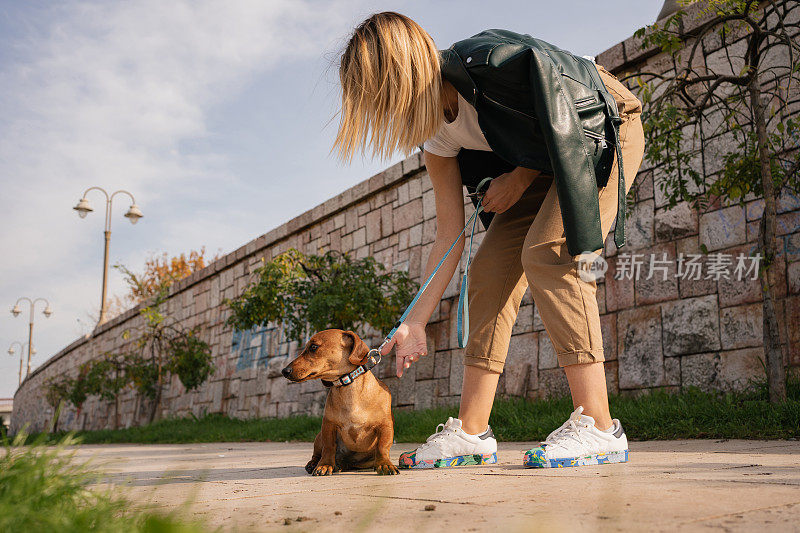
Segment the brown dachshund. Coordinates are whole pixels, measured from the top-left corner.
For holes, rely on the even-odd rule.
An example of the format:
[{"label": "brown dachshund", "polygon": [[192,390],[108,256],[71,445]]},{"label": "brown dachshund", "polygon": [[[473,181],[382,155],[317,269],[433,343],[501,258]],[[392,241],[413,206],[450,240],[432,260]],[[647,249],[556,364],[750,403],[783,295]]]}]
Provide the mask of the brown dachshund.
[{"label": "brown dachshund", "polygon": [[391,394],[388,387],[367,370],[350,381],[346,375],[356,370],[368,361],[369,348],[355,332],[335,329],[320,331],[312,336],[298,357],[282,370],[282,375],[294,382],[301,382],[313,379],[322,379],[329,388],[324,411],[321,431],[315,438],[312,458],[306,466],[306,471],[314,476],[329,475],[335,471],[368,468],[374,468],[379,475],[399,474],[398,468],[390,461],[389,453],[393,440],[393,416],[391,410]]}]

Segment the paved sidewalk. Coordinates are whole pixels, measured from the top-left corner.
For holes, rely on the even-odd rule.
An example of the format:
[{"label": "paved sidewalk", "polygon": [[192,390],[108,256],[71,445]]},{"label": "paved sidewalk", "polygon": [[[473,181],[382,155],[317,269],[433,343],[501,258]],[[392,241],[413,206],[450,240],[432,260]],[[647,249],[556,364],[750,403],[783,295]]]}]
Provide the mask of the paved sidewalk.
[{"label": "paved sidewalk", "polygon": [[[800,441],[665,441],[631,443],[631,460],[628,464],[549,470],[533,470],[521,468],[522,452],[531,446],[526,443],[501,443],[498,465],[422,471],[402,471],[399,476],[379,477],[372,472],[339,474],[322,478],[308,476],[303,469],[311,453],[311,443],[225,443],[182,445],[89,445],[79,448],[78,457],[87,458],[110,473],[110,482],[127,488],[135,499],[173,509],[191,499],[191,511],[228,530],[333,531],[492,531],[496,532],[602,530],[625,531],[723,530],[800,531]],[[394,459],[402,452],[415,445],[396,445],[391,452]]]}]

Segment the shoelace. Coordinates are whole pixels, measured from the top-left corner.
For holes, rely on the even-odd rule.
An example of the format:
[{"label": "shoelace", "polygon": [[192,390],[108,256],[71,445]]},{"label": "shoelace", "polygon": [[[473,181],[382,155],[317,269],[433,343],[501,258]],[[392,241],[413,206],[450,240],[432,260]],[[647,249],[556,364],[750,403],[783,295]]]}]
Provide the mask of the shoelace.
[{"label": "shoelace", "polygon": [[447,424],[453,419],[449,418],[447,423],[443,423],[438,424],[435,433],[430,436],[426,439],[426,443],[419,447],[421,449],[430,443],[432,444],[441,440],[442,440],[449,430],[455,431],[455,429],[447,427]]},{"label": "shoelace", "polygon": [[580,423],[580,414],[573,413],[567,421],[560,427],[551,433],[543,442],[543,444],[554,446],[555,445],[559,445],[561,440],[569,438],[576,441],[582,445],[586,445],[581,430],[587,426],[585,423]]}]

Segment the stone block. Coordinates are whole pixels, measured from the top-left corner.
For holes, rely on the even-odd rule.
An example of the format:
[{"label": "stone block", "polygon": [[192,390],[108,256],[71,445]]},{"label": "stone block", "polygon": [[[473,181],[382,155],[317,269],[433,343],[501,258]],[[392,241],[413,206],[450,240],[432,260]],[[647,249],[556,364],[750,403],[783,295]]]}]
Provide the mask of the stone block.
[{"label": "stone block", "polygon": [[395,232],[418,224],[422,219],[422,198],[416,198],[395,208],[393,212],[393,225]]},{"label": "stone block", "polygon": [[416,378],[419,380],[428,380],[434,378],[434,352],[429,350],[429,355],[421,357],[413,364],[416,368]]},{"label": "stone block", "polygon": [[606,380],[607,393],[610,395],[614,395],[619,393],[618,370],[618,361],[607,361],[603,364]]},{"label": "stone block", "polygon": [[681,382],[681,357],[669,357],[664,358],[665,386],[680,386]]},{"label": "stone block", "polygon": [[433,190],[430,190],[423,193],[422,198],[422,218],[425,220],[435,219],[436,215],[435,195]]},{"label": "stone block", "polygon": [[357,230],[353,233],[352,242],[352,249],[357,249],[365,246],[367,242],[367,237],[366,228],[362,227]]},{"label": "stone block", "polygon": [[450,377],[451,365],[451,352],[448,350],[443,350],[441,351],[437,351],[433,357],[434,359],[434,379],[448,378]]},{"label": "stone block", "polygon": [[612,72],[616,69],[622,66],[625,61],[624,52],[624,44],[621,42],[597,55],[596,60],[598,64],[602,65],[607,69]]},{"label": "stone block", "polygon": [[722,352],[704,353],[685,356],[681,358],[681,379],[683,387],[694,386],[704,390],[740,390],[747,387],[749,380],[764,378],[762,362],[763,358],[763,348],[748,348],[746,349]]},{"label": "stone block", "polygon": [[789,364],[793,366],[800,366],[800,327],[796,327],[800,322],[800,296],[790,296],[785,299],[785,317],[786,323],[790,324],[795,326],[788,328]]},{"label": "stone block", "polygon": [[698,214],[696,210],[691,208],[687,202],[681,202],[673,208],[664,208],[657,211],[655,215],[655,235],[657,241],[668,241],[694,234],[698,232]]},{"label": "stone block", "polygon": [[409,186],[409,193],[410,199],[420,198],[422,195],[422,176],[415,176],[408,180]]},{"label": "stone block", "polygon": [[416,366],[412,364],[410,368],[404,370],[403,376],[397,379],[399,382],[397,386],[397,405],[413,405],[415,402],[415,392],[416,370]]},{"label": "stone block", "polygon": [[664,243],[642,251],[643,256],[643,264],[639,275],[635,282],[635,297],[637,305],[643,305],[677,299],[678,295],[678,281],[676,277],[675,247],[674,243]]},{"label": "stone block", "polygon": [[763,342],[763,311],[761,302],[753,304],[721,309],[720,320],[721,348],[724,350],[760,346]]},{"label": "stone block", "polygon": [[619,384],[620,389],[629,389],[647,387],[661,386],[665,384],[665,377],[662,347],[662,336],[661,313],[659,306],[651,306],[623,311],[619,312],[617,316],[618,338]]},{"label": "stone block", "polygon": [[537,394],[539,398],[557,398],[564,397],[569,395],[569,385],[564,370],[560,368],[555,368],[551,369],[539,370],[539,386],[537,390]]},{"label": "stone block", "polygon": [[[707,272],[707,256],[700,251],[698,237],[694,236],[676,241],[677,256],[676,260],[681,263],[681,276],[678,277],[679,295],[682,298],[686,298],[710,294],[717,292],[717,282],[713,279],[706,279],[704,273]],[[693,268],[688,266],[690,262],[698,264],[700,273],[696,276],[689,271]]]},{"label": "stone block", "polygon": [[422,242],[423,224],[418,224],[408,229],[408,246],[419,246]]},{"label": "stone block", "polygon": [[790,294],[796,294],[800,293],[800,262],[794,262],[788,264],[787,269],[787,275],[788,289]]},{"label": "stone block", "polygon": [[619,256],[615,256],[607,259],[608,263],[608,270],[605,278],[606,294],[606,308],[608,312],[611,312],[631,307],[633,306],[635,301],[634,280],[626,277],[622,279],[616,279],[616,275],[618,271]]},{"label": "stone block", "polygon": [[777,208],[778,213],[783,213],[800,209],[800,195],[796,194],[787,188],[784,188],[778,197]]},{"label": "stone block", "polygon": [[742,276],[741,280],[734,272],[737,260],[736,257],[741,253],[747,256],[750,248],[744,247],[729,249],[725,253],[730,255],[732,260],[731,270],[730,274],[727,278],[721,277],[717,282],[720,307],[726,307],[761,301],[761,287],[759,279],[752,279],[752,276]]},{"label": "stone block", "polygon": [[417,381],[414,399],[414,407],[416,410],[427,409],[433,407],[435,403],[435,398],[438,396],[439,380],[427,379],[429,380]]},{"label": "stone block", "polygon": [[380,218],[381,226],[381,237],[388,237],[394,233],[393,226],[393,210],[391,205],[384,205],[380,210],[381,220]]},{"label": "stone block", "polygon": [[776,223],[776,235],[780,236],[795,233],[800,227],[800,211],[794,211],[786,213],[779,214]]},{"label": "stone block", "polygon": [[436,235],[437,228],[435,220],[426,220],[422,225],[422,229],[421,244],[426,244],[433,243],[435,239]]},{"label": "stone block", "polygon": [[463,381],[463,371],[464,363],[463,350],[451,350],[450,365],[449,394],[452,395],[460,395]]},{"label": "stone block", "polygon": [[670,356],[706,352],[720,349],[719,316],[719,311],[716,298],[712,295],[662,304],[663,348],[664,356]]},{"label": "stone block", "polygon": [[797,233],[790,234],[784,237],[785,244],[784,249],[787,261],[800,261],[800,232],[795,232]]},{"label": "stone block", "polygon": [[710,252],[746,243],[746,223],[744,206],[731,206],[700,215],[699,228],[700,243],[705,245]]},{"label": "stone block", "polygon": [[746,211],[746,217],[747,221],[752,221],[759,220],[762,216],[764,209],[764,200],[761,198],[748,202],[745,207]]},{"label": "stone block", "polygon": [[644,171],[638,173],[633,186],[635,191],[636,201],[639,202],[653,198],[654,193],[653,188],[653,171]]},{"label": "stone block", "polygon": [[625,226],[625,251],[647,247],[653,244],[654,240],[654,202],[651,200],[645,200],[634,205],[626,217]]},{"label": "stone block", "polygon": [[527,305],[521,305],[515,322],[512,329],[512,335],[515,335],[532,331],[533,325],[533,304],[529,304]]},{"label": "stone block", "polygon": [[600,319],[603,342],[604,358],[608,361],[617,359],[617,314],[607,314],[605,315],[601,315]]},{"label": "stone block", "polygon": [[538,382],[537,373],[538,333],[527,333],[525,334],[512,336],[504,369],[505,389],[505,394],[516,396],[524,396],[526,391],[530,388],[529,382]]},{"label": "stone block", "polygon": [[600,280],[598,280],[596,292],[596,297],[599,313],[603,314],[607,313],[606,300],[605,293],[606,295],[606,290],[604,281],[604,277]]},{"label": "stone block", "polygon": [[550,338],[546,331],[539,334],[538,359],[539,369],[549,369],[558,367],[558,363],[556,354]]}]

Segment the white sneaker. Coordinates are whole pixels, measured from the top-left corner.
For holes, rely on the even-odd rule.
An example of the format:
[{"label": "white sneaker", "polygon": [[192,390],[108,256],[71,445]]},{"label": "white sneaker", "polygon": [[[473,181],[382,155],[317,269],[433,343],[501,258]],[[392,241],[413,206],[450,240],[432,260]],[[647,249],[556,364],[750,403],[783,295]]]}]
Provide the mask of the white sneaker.
[{"label": "white sneaker", "polygon": [[463,431],[461,419],[449,417],[445,424],[438,424],[436,433],[427,438],[426,442],[415,450],[401,454],[399,461],[399,468],[436,468],[497,463],[497,442],[490,427],[483,433],[479,435],[470,435]]},{"label": "white sneaker", "polygon": [[562,426],[552,432],[540,446],[527,451],[524,457],[523,464],[528,467],[543,468],[582,466],[628,462],[628,447],[627,438],[619,421],[614,418],[612,428],[607,431],[600,430],[596,427],[593,417],[582,415],[583,407],[579,406]]}]

